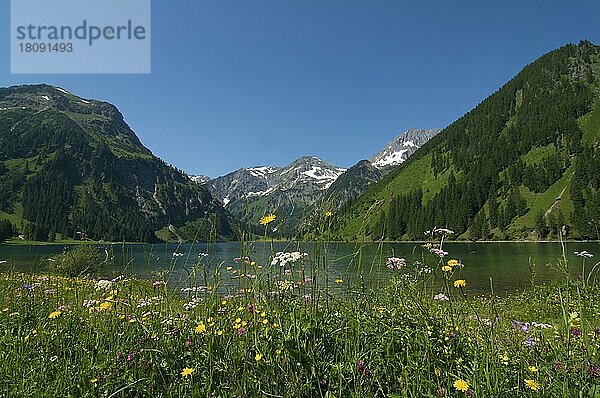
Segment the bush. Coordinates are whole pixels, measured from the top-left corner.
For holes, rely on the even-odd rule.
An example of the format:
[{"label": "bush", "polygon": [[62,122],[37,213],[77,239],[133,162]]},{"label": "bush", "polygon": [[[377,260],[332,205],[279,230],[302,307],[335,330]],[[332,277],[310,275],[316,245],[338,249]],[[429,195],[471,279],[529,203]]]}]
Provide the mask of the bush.
[{"label": "bush", "polygon": [[1,220],[0,221],[0,243],[4,242],[6,240],[14,235],[14,228],[12,224],[9,220],[3,219]]},{"label": "bush", "polygon": [[65,251],[62,253],[54,256],[48,260],[48,265],[47,267],[49,272],[66,276],[80,276],[86,274],[91,274],[95,273],[99,265],[102,260],[98,253],[97,249],[91,245],[80,245]]}]

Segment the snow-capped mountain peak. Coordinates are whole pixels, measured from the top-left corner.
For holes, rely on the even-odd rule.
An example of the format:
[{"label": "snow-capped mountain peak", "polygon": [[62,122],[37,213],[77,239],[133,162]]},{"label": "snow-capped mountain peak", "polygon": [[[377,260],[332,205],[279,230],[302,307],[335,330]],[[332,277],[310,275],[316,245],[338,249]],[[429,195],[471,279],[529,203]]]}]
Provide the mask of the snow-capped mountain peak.
[{"label": "snow-capped mountain peak", "polygon": [[302,157],[283,167],[256,166],[248,168],[243,168],[223,176],[209,181],[207,185],[213,192],[226,206],[239,200],[268,196],[276,191],[289,196],[300,197],[307,202],[313,202],[316,192],[326,190],[345,170],[315,157],[307,156]]},{"label": "snow-capped mountain peak", "polygon": [[440,129],[410,129],[397,136],[388,143],[383,150],[373,156],[370,161],[371,161],[372,165],[380,169],[387,169],[398,165],[405,161],[407,158],[426,142],[441,131]]}]

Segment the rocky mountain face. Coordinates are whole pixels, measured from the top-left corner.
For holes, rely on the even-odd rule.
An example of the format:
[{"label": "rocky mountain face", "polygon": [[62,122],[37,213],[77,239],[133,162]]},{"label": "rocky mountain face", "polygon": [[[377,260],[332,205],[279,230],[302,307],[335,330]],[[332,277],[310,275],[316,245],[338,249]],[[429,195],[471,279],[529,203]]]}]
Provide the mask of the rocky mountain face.
[{"label": "rocky mountain face", "polygon": [[191,180],[197,183],[202,184],[209,181],[211,178],[207,176],[203,175],[194,175],[190,176],[190,178]]},{"label": "rocky mountain face", "polygon": [[210,224],[216,227],[219,237],[233,237],[231,218],[206,188],[194,183],[185,175],[156,157],[143,146],[115,106],[105,102],[81,98],[63,89],[47,85],[5,87],[0,90],[0,215],[24,226],[22,233],[30,235],[37,240],[45,240],[59,235],[63,238],[82,237],[115,241],[157,241],[155,232],[169,226],[182,227],[189,223]]},{"label": "rocky mountain face", "polygon": [[411,128],[395,137],[379,152],[370,159],[371,164],[378,169],[389,170],[402,163],[420,147],[442,130],[440,129],[415,129]]},{"label": "rocky mountain face", "polygon": [[211,191],[215,197],[219,198],[227,209],[239,219],[252,225],[256,225],[262,215],[270,212],[278,214],[279,233],[294,233],[299,221],[308,205],[313,204],[345,170],[315,157],[302,157],[284,167],[273,167],[261,166],[240,169],[224,176],[213,179],[203,185]]},{"label": "rocky mountain face", "polygon": [[383,172],[379,169],[375,167],[367,160],[362,160],[338,177],[338,178],[329,188],[326,192],[325,196],[330,204],[331,209],[337,210],[345,204],[355,198],[359,196],[367,190],[369,186],[381,180],[383,176]]}]

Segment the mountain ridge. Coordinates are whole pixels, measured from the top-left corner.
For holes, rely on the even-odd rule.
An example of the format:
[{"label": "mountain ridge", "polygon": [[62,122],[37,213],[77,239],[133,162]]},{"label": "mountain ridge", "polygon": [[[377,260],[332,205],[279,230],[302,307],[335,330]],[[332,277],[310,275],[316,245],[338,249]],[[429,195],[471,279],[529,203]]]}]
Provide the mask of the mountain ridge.
[{"label": "mountain ridge", "polygon": [[[459,239],[532,239],[556,236],[564,228],[572,238],[587,238],[592,232],[586,222],[597,217],[593,206],[598,196],[597,180],[590,175],[589,166],[584,166],[585,161],[595,161],[597,155],[593,145],[600,134],[600,125],[594,116],[599,102],[600,47],[583,40],[577,45],[570,44],[545,54],[527,66],[498,90],[419,148],[410,158],[374,185],[354,203],[343,211],[334,222],[336,239],[399,240],[422,239],[424,231],[436,226],[444,226],[455,230]],[[556,200],[561,204],[546,213]],[[360,214],[373,214],[366,219]]]},{"label": "mountain ridge", "polygon": [[9,188],[0,194],[0,212],[14,220],[20,220],[22,232],[40,240],[47,240],[55,236],[120,241],[157,241],[155,232],[170,225],[183,226],[190,222],[209,224],[218,225],[216,236],[233,238],[232,220],[213,198],[207,190],[194,183],[184,174],[153,155],[141,142],[125,121],[118,108],[106,102],[81,98],[61,88],[43,84],[14,86],[0,89],[0,184]]}]

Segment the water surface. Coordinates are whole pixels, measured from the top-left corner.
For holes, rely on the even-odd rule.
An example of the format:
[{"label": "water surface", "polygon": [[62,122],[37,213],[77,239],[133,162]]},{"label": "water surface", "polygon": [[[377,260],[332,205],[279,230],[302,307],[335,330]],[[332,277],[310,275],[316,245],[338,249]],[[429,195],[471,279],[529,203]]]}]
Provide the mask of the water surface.
[{"label": "water surface", "polygon": [[[554,267],[563,254],[563,247],[558,242],[536,243],[444,243],[444,250],[450,253],[447,258],[459,259],[464,265],[459,276],[467,281],[470,293],[488,293],[493,285],[494,292],[501,294],[520,290],[532,283],[543,283],[563,277]],[[384,283],[394,274],[384,266],[386,258],[390,256],[404,257],[410,265],[417,260],[433,268],[437,259],[418,243],[395,243],[359,245],[351,243],[329,243],[324,247],[315,243],[258,243],[252,243],[244,255],[248,255],[259,265],[267,265],[274,251],[301,251],[309,254],[303,263],[307,276],[316,270],[323,275],[326,267],[331,284],[336,279],[343,279],[346,284],[360,279],[372,287]],[[124,269],[141,277],[156,278],[161,271],[170,271],[172,284],[182,285],[195,265],[210,275],[216,267],[241,267],[232,260],[242,255],[239,242],[209,244],[135,244],[98,246],[106,260],[101,273],[108,277],[122,273]],[[11,268],[24,271],[43,272],[43,260],[65,249],[60,245],[0,245],[0,261],[7,261],[0,266],[0,270]],[[574,255],[575,251],[600,252],[598,242],[568,242],[563,245],[572,275],[581,273],[582,259]],[[594,257],[585,261],[588,272],[596,262]]]}]

